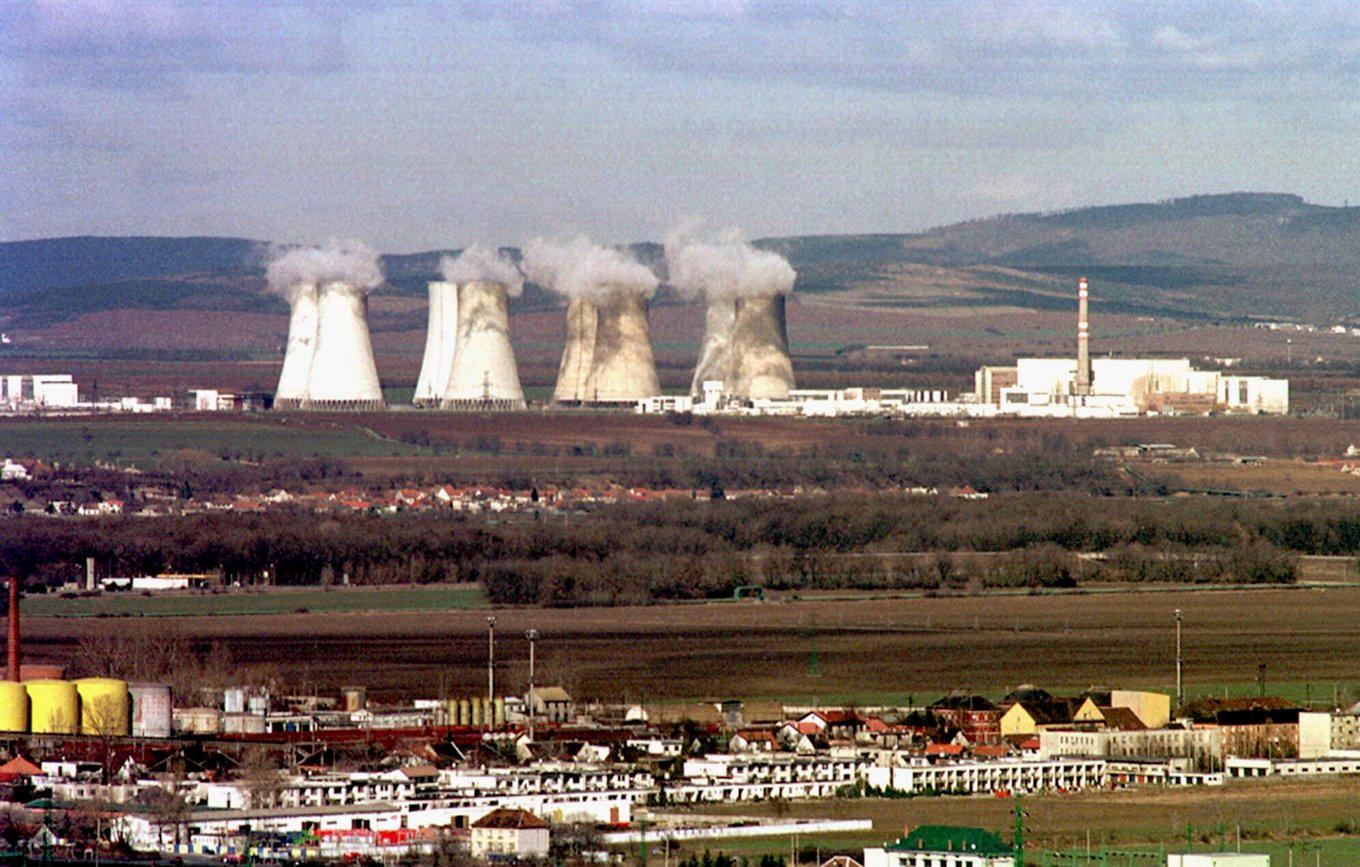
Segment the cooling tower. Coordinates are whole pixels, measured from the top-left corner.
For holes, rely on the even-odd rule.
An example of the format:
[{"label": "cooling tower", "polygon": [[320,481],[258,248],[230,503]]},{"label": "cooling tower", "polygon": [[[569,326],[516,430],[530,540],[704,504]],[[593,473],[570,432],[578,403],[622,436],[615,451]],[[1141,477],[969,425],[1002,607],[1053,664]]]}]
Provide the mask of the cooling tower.
[{"label": "cooling tower", "polygon": [[385,407],[372,350],[367,321],[367,294],[351,285],[339,282],[322,285],[318,295],[318,334],[311,362],[304,408],[318,410],[376,410]]},{"label": "cooling tower", "polygon": [[524,409],[525,403],[509,335],[507,288],[503,283],[478,281],[461,284],[458,288],[456,306],[457,311],[456,346],[441,407],[448,409]]},{"label": "cooling tower", "polygon": [[632,403],[639,399],[659,395],[661,391],[654,361],[650,336],[647,301],[638,293],[624,290],[612,293],[599,310],[589,389],[589,401],[593,403]]},{"label": "cooling tower", "polygon": [[447,389],[456,346],[456,328],[458,309],[456,284],[442,281],[433,281],[428,284],[428,313],[427,336],[424,355],[414,394],[414,403],[419,406],[428,407],[437,406],[442,400]]},{"label": "cooling tower", "polygon": [[306,397],[307,382],[317,335],[318,296],[316,286],[311,284],[304,284],[294,288],[291,297],[291,312],[287,347],[273,406],[278,409],[295,409],[301,406]]},{"label": "cooling tower", "polygon": [[787,399],[790,389],[795,388],[793,369],[788,347],[784,294],[745,297],[737,300],[733,330],[730,371],[726,390],[740,400]]},{"label": "cooling tower", "polygon": [[691,387],[691,394],[696,397],[703,395],[703,382],[713,380],[726,380],[729,375],[732,333],[735,316],[735,302],[732,298],[709,299],[705,320],[705,330]]},{"label": "cooling tower", "polygon": [[599,314],[594,304],[582,298],[574,297],[569,300],[566,312],[566,338],[553,399],[555,403],[583,403],[590,399],[594,353]]}]

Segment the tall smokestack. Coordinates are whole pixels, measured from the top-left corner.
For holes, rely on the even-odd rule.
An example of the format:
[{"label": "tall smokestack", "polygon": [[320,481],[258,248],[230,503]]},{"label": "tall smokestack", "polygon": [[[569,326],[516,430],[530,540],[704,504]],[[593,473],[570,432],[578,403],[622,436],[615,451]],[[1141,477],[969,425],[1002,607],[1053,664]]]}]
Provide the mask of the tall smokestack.
[{"label": "tall smokestack", "polygon": [[308,380],[308,396],[302,408],[318,410],[380,410],[385,406],[374,359],[367,321],[368,297],[361,289],[343,282],[331,282],[322,286],[319,292],[318,315],[318,336]]},{"label": "tall smokestack", "polygon": [[589,401],[601,403],[628,403],[661,394],[650,337],[647,300],[635,292],[620,288],[600,306],[589,389]]},{"label": "tall smokestack", "polygon": [[458,306],[457,289],[454,283],[446,281],[431,281],[428,285],[428,312],[427,337],[423,359],[415,390],[413,401],[416,405],[426,407],[439,406],[447,389],[454,355],[456,351]]},{"label": "tall smokestack", "polygon": [[784,400],[795,386],[793,369],[788,347],[784,294],[743,297],[737,300],[733,333],[728,391],[739,400]]},{"label": "tall smokestack", "polygon": [[701,344],[699,359],[695,369],[690,391],[696,398],[703,394],[703,382],[708,381],[727,381],[730,375],[731,344],[736,308],[735,298],[727,297],[710,297],[706,308],[704,333]]},{"label": "tall smokestack", "polygon": [[1082,276],[1079,281],[1079,290],[1078,295],[1079,305],[1077,329],[1077,365],[1075,390],[1077,395],[1089,395],[1091,391],[1091,367],[1089,351],[1088,284],[1086,277]]},{"label": "tall smokestack", "polygon": [[526,405],[509,336],[507,285],[499,282],[477,281],[459,285],[457,295],[457,314],[456,350],[441,407],[454,409],[523,409]]},{"label": "tall smokestack", "polygon": [[8,606],[7,677],[10,681],[19,681],[21,677],[20,636],[20,608],[19,577],[12,573],[8,582]]},{"label": "tall smokestack", "polygon": [[315,284],[304,283],[295,286],[288,290],[291,309],[288,338],[284,361],[274,399],[274,407],[280,409],[297,409],[305,401],[308,377],[317,336],[317,289]]},{"label": "tall smokestack", "polygon": [[593,381],[592,374],[599,313],[593,302],[581,297],[571,297],[566,308],[566,337],[553,398],[554,403],[581,403],[589,401]]}]

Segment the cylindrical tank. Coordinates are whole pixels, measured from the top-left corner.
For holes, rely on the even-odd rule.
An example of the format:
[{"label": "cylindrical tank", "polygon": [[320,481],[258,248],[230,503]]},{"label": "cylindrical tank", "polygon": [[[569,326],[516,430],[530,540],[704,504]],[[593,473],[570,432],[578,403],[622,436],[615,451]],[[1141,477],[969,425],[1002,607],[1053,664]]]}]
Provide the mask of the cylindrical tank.
[{"label": "cylindrical tank", "polygon": [[245,712],[245,697],[246,693],[244,687],[231,687],[224,690],[224,711],[227,713],[241,713]]},{"label": "cylindrical tank", "polygon": [[589,392],[586,397],[587,402],[612,403],[631,403],[639,399],[659,395],[661,391],[655,366],[649,328],[647,300],[635,291],[621,289],[610,294],[608,301],[600,306]]},{"label": "cylindrical tank", "polygon": [[784,294],[743,297],[737,303],[733,331],[731,366],[732,372],[725,390],[743,400],[785,400],[794,385],[794,374],[788,346]]},{"label": "cylindrical tank", "polygon": [[78,679],[75,684],[80,700],[80,732],[87,735],[126,736],[130,728],[130,712],[129,689],[126,681],[108,678],[96,678]]},{"label": "cylindrical tank", "polygon": [[307,383],[317,336],[318,316],[318,298],[317,287],[313,284],[299,284],[290,290],[291,311],[287,346],[273,405],[277,409],[297,409],[307,397]]},{"label": "cylindrical tank", "polygon": [[130,683],[128,687],[131,699],[132,711],[131,733],[134,737],[167,738],[171,736],[173,727],[173,706],[171,689],[167,684],[151,683]]},{"label": "cylindrical tank", "polygon": [[471,725],[471,707],[469,699],[459,699],[457,705],[458,705],[457,716],[457,724],[461,726],[467,726]]},{"label": "cylindrical tank", "polygon": [[229,734],[261,734],[265,732],[266,720],[262,715],[246,713],[244,714],[224,714],[221,719],[222,731]]},{"label": "cylindrical tank", "polygon": [[594,303],[582,298],[574,297],[569,300],[566,312],[566,337],[553,399],[556,403],[580,403],[588,400],[591,388],[598,317],[598,311]]},{"label": "cylindrical tank", "polygon": [[478,281],[461,284],[458,289],[456,348],[441,407],[448,409],[523,409],[525,401],[510,340],[507,293],[505,283]]},{"label": "cylindrical tank", "polygon": [[318,337],[311,361],[305,409],[332,410],[380,410],[385,406],[375,362],[368,323],[368,295],[357,286],[335,281],[321,286],[318,296]]},{"label": "cylindrical tank", "polygon": [[479,726],[483,724],[483,708],[484,700],[480,698],[475,697],[471,699],[471,714],[469,724],[473,726]]},{"label": "cylindrical tank", "polygon": [[426,346],[413,398],[415,405],[426,407],[437,407],[443,398],[448,384],[452,362],[456,351],[456,326],[458,306],[457,289],[454,283],[442,281],[428,282],[428,313]]},{"label": "cylindrical tank", "polygon": [[24,732],[28,730],[29,704],[27,692],[23,684],[11,681],[0,681],[0,732]]},{"label": "cylindrical tank", "polygon": [[247,696],[247,709],[249,713],[263,716],[268,714],[270,703],[270,699],[268,693],[255,693]]},{"label": "cylindrical tank", "polygon": [[500,726],[505,724],[505,701],[503,697],[497,696],[494,701],[494,721],[495,725]]},{"label": "cylindrical tank", "polygon": [[210,735],[219,733],[222,727],[223,713],[214,708],[177,708],[173,710],[174,728],[180,734]]},{"label": "cylindrical tank", "polygon": [[30,722],[29,730],[36,734],[73,734],[77,732],[80,724],[79,695],[75,684],[67,681],[49,680],[37,680],[23,683],[29,700]]},{"label": "cylindrical tank", "polygon": [[342,690],[343,706],[343,710],[347,712],[354,712],[362,710],[366,707],[366,689],[363,687],[347,687]]},{"label": "cylindrical tank", "polygon": [[700,354],[691,385],[690,394],[695,397],[701,397],[704,381],[721,380],[726,384],[729,374],[733,324],[735,319],[735,302],[733,298],[722,297],[709,299],[705,316],[705,330],[700,349]]}]

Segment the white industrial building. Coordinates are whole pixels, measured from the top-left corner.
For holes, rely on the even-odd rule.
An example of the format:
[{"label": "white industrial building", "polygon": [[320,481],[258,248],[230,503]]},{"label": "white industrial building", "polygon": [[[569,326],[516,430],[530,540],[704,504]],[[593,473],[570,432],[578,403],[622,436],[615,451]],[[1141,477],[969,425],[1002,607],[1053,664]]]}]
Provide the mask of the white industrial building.
[{"label": "white industrial building", "polygon": [[34,374],[30,375],[7,375],[0,378],[0,400],[10,411],[26,407],[40,408],[74,408],[79,402],[77,386],[71,374]]},{"label": "white industrial building", "polygon": [[1215,371],[1195,369],[1188,358],[1096,358],[1090,360],[1091,374],[1087,394],[1078,389],[1078,360],[1071,358],[1018,358],[1014,367],[985,366],[975,373],[974,401],[995,407],[998,414],[1028,416],[1116,417],[1162,412],[1224,412],[1283,415],[1290,409],[1288,380],[1254,376],[1230,375]]}]

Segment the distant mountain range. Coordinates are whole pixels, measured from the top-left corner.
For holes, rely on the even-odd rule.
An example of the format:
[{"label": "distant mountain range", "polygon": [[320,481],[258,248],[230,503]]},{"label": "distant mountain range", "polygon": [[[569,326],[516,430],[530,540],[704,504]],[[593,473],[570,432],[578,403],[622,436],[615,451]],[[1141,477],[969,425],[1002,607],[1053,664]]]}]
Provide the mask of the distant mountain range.
[{"label": "distant mountain range", "polygon": [[[1290,318],[1324,323],[1360,316],[1360,208],[1321,207],[1289,194],[1235,193],[1199,196],[1154,203],[1083,208],[1054,213],[1011,214],[946,226],[920,233],[770,238],[757,243],[786,254],[800,275],[795,291],[854,306],[947,310],[961,308],[1071,308],[1074,277],[1083,272],[1092,279],[1094,308],[1213,319]],[[264,242],[241,238],[75,237],[0,244],[0,327],[42,327],[106,310],[203,310],[284,313],[284,302],[264,291],[263,270],[269,247]],[[420,296],[445,250],[383,257],[390,292]],[[532,289],[514,303],[521,308],[554,304],[555,300]],[[659,266],[661,249],[651,244],[636,247],[643,259]]]}]

